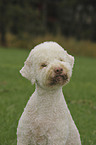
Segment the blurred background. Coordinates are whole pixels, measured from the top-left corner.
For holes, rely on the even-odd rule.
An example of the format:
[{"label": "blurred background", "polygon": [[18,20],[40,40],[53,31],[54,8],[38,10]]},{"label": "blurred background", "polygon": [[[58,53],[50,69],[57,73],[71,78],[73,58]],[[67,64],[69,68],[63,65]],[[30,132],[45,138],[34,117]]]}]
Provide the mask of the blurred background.
[{"label": "blurred background", "polygon": [[0,0],[0,145],[16,145],[16,139],[17,141],[16,133],[18,121],[25,107],[28,100],[35,89],[34,85],[32,86],[30,82],[22,77],[19,72],[23,65],[29,53],[31,48],[40,43],[46,41],[55,41],[61,45],[66,50],[75,57],[75,64],[73,70],[73,74],[70,83],[63,88],[65,98],[70,111],[75,122],[79,130],[81,137],[82,145],[96,145],[96,0]]},{"label": "blurred background", "polygon": [[70,52],[77,55],[83,55],[92,56],[92,57],[96,56],[96,1],[94,0],[40,0],[0,0],[0,46],[9,47],[24,48],[28,49],[32,48],[39,43],[50,40],[56,41],[60,44],[64,46]]}]

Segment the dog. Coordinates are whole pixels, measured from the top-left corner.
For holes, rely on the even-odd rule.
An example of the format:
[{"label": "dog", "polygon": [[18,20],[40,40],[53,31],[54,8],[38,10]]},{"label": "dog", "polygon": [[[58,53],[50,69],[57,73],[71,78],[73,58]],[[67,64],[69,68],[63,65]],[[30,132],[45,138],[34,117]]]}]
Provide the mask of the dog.
[{"label": "dog", "polygon": [[36,87],[35,91],[30,98],[19,121],[17,131],[17,145],[81,145],[80,135],[76,126],[71,116],[70,112],[68,108],[62,91],[62,87],[67,84],[70,80],[72,74],[72,70],[74,63],[74,57],[68,54],[60,45],[55,42],[49,41],[50,42],[45,42],[38,45],[33,49],[31,51],[27,59],[24,64],[24,66],[20,71],[21,75],[29,80],[34,84],[35,82]]}]

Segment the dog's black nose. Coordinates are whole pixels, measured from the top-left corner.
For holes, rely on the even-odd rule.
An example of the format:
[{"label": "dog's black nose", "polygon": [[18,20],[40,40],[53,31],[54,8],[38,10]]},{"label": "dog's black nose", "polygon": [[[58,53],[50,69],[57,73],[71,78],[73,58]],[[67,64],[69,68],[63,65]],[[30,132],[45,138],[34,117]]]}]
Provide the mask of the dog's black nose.
[{"label": "dog's black nose", "polygon": [[61,74],[63,72],[63,68],[59,67],[58,67],[54,69],[54,72],[57,74]]}]

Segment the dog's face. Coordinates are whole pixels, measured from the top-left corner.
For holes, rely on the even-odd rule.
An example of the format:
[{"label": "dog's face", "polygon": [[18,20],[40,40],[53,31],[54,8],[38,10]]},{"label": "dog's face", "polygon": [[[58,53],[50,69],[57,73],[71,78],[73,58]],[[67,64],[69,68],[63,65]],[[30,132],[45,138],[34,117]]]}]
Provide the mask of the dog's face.
[{"label": "dog's face", "polygon": [[25,63],[24,67],[20,71],[23,76],[30,80],[31,80],[32,83],[36,82],[38,85],[44,88],[47,87],[51,88],[59,86],[63,86],[64,85],[69,81],[72,74],[72,69],[74,62],[74,57],[68,54],[61,46],[54,42],[46,42],[36,46],[30,53]]}]

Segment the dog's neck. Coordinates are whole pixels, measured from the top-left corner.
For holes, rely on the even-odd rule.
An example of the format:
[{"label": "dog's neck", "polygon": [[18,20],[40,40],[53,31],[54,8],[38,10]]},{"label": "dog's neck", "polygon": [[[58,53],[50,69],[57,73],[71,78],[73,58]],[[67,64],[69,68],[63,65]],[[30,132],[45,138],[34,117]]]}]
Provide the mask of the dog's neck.
[{"label": "dog's neck", "polygon": [[35,95],[35,99],[37,100],[37,104],[39,104],[38,107],[39,107],[39,111],[42,110],[42,107],[44,111],[45,109],[45,112],[50,112],[47,110],[50,110],[50,107],[52,111],[52,105],[53,107],[56,106],[60,106],[58,107],[62,106],[66,108],[66,102],[64,98],[63,92],[62,91],[62,87],[58,87],[58,89],[53,89],[47,90],[42,88],[36,84]]},{"label": "dog's neck", "polygon": [[51,95],[52,93],[52,95],[56,94],[60,94],[61,91],[62,93],[62,87],[61,86],[56,88],[52,87],[54,88],[44,88],[37,84],[36,85],[35,84],[38,95],[41,95],[39,96],[47,94]]},{"label": "dog's neck", "polygon": [[61,98],[59,97],[63,97],[64,98],[62,90],[62,87],[60,87],[53,89],[55,88],[51,89],[53,88],[49,89],[44,89],[37,84],[36,83],[36,88],[35,92],[37,95],[38,99],[42,99],[40,98],[48,100],[52,100],[56,99],[54,100],[58,99],[57,100]]}]

